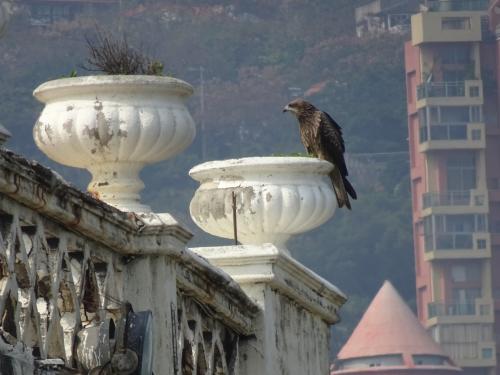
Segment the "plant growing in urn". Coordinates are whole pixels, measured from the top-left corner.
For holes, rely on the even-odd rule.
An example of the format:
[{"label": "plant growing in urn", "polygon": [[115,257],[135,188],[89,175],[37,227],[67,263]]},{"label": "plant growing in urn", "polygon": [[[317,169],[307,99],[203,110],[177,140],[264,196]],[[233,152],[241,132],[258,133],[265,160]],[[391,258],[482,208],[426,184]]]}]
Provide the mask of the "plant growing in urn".
[{"label": "plant growing in urn", "polygon": [[192,86],[181,80],[160,75],[162,67],[159,63],[146,58],[132,50],[125,41],[120,42],[99,34],[96,43],[89,42],[90,56],[86,62],[95,68],[87,68],[109,74],[59,79],[44,83],[35,89],[34,96],[46,105],[34,127],[34,138],[38,147],[51,158],[62,164],[89,170],[93,176],[88,189],[94,196],[124,211],[151,212],[150,207],[141,203],[139,192],[145,187],[139,177],[139,172],[145,165],[169,158],[179,153],[191,143],[195,135],[195,125],[185,105],[185,100],[194,93]]}]

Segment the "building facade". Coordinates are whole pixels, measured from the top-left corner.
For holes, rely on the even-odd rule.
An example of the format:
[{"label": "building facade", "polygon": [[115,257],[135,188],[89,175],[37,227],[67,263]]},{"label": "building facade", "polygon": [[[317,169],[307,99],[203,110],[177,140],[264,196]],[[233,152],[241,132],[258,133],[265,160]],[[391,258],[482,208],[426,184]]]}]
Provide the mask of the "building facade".
[{"label": "building facade", "polygon": [[85,16],[90,17],[95,17],[95,15],[120,7],[120,0],[20,0],[19,4],[27,8],[31,25],[36,26],[47,26],[62,21],[72,21],[79,17]]},{"label": "building facade", "polygon": [[418,7],[418,0],[374,0],[369,3],[358,7],[355,10],[356,34],[359,38],[368,35],[374,35],[386,32],[397,33],[404,33],[408,32],[410,25],[410,21],[411,15],[417,11]]},{"label": "building facade", "polygon": [[500,310],[500,274],[491,271],[500,267],[500,170],[497,166],[500,159],[500,127],[498,116],[496,43],[488,12],[494,13],[493,6],[488,0],[447,0],[443,1],[426,1],[418,14],[411,17],[411,40],[405,44],[405,56],[412,196],[418,318],[456,363],[464,369],[465,374],[500,374],[497,364]]}]

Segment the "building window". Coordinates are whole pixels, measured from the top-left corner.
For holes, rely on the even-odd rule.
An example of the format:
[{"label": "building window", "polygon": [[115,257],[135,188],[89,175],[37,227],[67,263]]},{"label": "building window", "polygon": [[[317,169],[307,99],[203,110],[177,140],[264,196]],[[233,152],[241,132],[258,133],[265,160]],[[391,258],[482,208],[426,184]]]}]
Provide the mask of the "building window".
[{"label": "building window", "polygon": [[439,107],[434,107],[434,106],[429,108],[429,114],[430,124],[435,124],[440,122],[439,109]]},{"label": "building window", "polygon": [[477,123],[482,122],[482,110],[481,106],[470,106],[470,122],[475,122]]},{"label": "building window", "polygon": [[476,169],[475,152],[461,152],[459,153],[450,153],[447,159],[447,191],[464,191],[474,189],[476,188]]},{"label": "building window", "polygon": [[477,86],[472,86],[470,87],[469,88],[469,96],[472,97],[479,97],[479,92],[480,94],[479,87]]},{"label": "building window", "polygon": [[420,366],[424,365],[439,366],[449,365],[449,363],[447,362],[445,357],[443,357],[436,355],[427,355],[423,354],[425,355],[413,355],[413,360],[415,365]]},{"label": "building window", "polygon": [[428,216],[423,219],[424,239],[424,244],[426,251],[429,251],[434,250],[434,236],[433,225],[432,221],[433,217],[432,216]]},{"label": "building window", "polygon": [[427,141],[428,140],[427,127],[427,112],[425,108],[418,110],[419,131],[419,142],[422,143]]},{"label": "building window", "polygon": [[[449,315],[476,315],[478,312],[476,308],[476,300],[481,298],[481,292],[480,288],[453,288],[452,293],[452,302],[447,304],[446,313]],[[467,273],[465,279],[461,280],[452,280],[455,282],[470,282]],[[452,270],[452,278],[453,276],[453,268]]]},{"label": "building window", "polygon": [[493,357],[493,352],[492,348],[482,348],[481,353],[483,359],[492,359]]},{"label": "building window", "polygon": [[469,215],[464,214],[460,215],[436,215],[436,231],[444,233],[472,233],[474,230],[474,215]]},{"label": "building window", "polygon": [[[465,67],[459,68],[457,70],[456,65],[453,65],[454,69],[447,69],[443,68],[442,72],[443,76],[443,80],[446,82],[461,82],[465,81],[467,76]],[[462,87],[460,87],[460,93],[463,94],[459,96],[463,96],[466,92],[462,91]]]},{"label": "building window", "polygon": [[471,136],[472,140],[481,140],[481,135],[482,133],[480,129],[473,129],[471,132]]},{"label": "building window", "polygon": [[445,106],[440,108],[441,116],[441,123],[467,123],[470,117],[470,112],[469,107],[465,106]]},{"label": "building window", "polygon": [[486,215],[485,215],[477,214],[479,215],[474,215],[476,220],[476,231],[479,232],[486,232],[487,226],[487,224]]},{"label": "building window", "polygon": [[[466,263],[468,264],[454,265],[452,266],[451,271],[452,281],[456,283],[466,282],[469,283],[481,283],[482,274],[481,273],[481,265],[478,263]],[[453,298],[455,301],[470,302],[474,302],[476,299],[481,297],[481,290],[478,288],[453,288]]]},{"label": "building window", "polygon": [[466,270],[465,266],[459,265],[455,265],[457,266],[453,266],[451,270],[451,274],[453,282],[464,282],[467,280],[466,275]]},{"label": "building window", "polygon": [[471,49],[470,45],[457,43],[456,44],[440,46],[439,49],[440,52],[439,55],[443,64],[471,64]]},{"label": "building window", "polygon": [[432,106],[427,108],[429,109],[428,116],[419,115],[419,119],[428,120],[429,125],[444,124],[461,124],[473,122],[482,122],[483,117],[482,114],[482,106]]},{"label": "building window", "polygon": [[422,143],[426,142],[428,140],[427,129],[425,123],[419,123],[419,142]]},{"label": "building window", "polygon": [[486,232],[487,220],[486,215],[477,214],[477,215],[464,214],[460,215],[435,215],[426,217],[423,221],[424,227],[424,242],[426,251],[430,251],[435,249],[439,250],[466,249],[472,250],[474,248],[473,237],[473,232]]},{"label": "building window", "polygon": [[402,354],[396,354],[394,355],[384,355],[369,357],[360,357],[352,359],[340,360],[337,364],[339,370],[360,369],[364,369],[373,367],[400,366],[404,364]]},{"label": "building window", "polygon": [[471,25],[470,18],[468,17],[443,17],[442,20],[442,29],[445,30],[469,30],[471,29]]},{"label": "building window", "polygon": [[478,239],[477,242],[477,248],[482,250],[487,248],[487,243],[485,239]]}]

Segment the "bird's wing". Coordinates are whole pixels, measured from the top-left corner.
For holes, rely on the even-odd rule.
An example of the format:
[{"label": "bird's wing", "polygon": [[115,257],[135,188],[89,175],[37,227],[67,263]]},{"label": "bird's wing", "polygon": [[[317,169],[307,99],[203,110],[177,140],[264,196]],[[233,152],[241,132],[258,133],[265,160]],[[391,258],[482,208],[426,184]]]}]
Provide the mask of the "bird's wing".
[{"label": "bird's wing", "polygon": [[325,159],[331,162],[338,168],[343,176],[347,176],[348,174],[344,158],[345,147],[341,128],[332,117],[325,112],[321,112],[320,119],[320,123],[318,131],[320,146],[324,154]]}]

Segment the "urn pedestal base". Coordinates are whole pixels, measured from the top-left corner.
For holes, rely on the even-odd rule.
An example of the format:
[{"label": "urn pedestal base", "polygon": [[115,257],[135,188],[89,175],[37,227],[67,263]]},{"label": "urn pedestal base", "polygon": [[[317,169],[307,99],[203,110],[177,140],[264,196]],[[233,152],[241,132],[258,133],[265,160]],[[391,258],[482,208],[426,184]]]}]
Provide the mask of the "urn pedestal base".
[{"label": "urn pedestal base", "polygon": [[222,269],[234,279],[246,293],[262,310],[255,328],[256,336],[240,343],[240,355],[242,366],[239,373],[268,375],[281,374],[297,375],[312,374],[329,374],[329,357],[330,325],[339,321],[338,310],[346,302],[346,296],[337,288],[271,244],[258,246],[251,245],[192,248],[191,250],[207,259],[210,263]]}]

